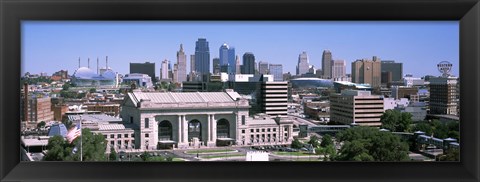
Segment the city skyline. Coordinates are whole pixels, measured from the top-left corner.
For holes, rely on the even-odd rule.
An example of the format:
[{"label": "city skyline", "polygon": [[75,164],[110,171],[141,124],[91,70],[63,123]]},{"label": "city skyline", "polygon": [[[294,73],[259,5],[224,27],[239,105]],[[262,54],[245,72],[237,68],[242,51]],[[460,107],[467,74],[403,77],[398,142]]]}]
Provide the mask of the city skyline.
[{"label": "city skyline", "polygon": [[[210,56],[210,65],[213,58],[219,58],[219,48],[225,43],[236,49],[236,55],[241,56],[246,52],[252,52],[255,56],[257,63],[261,61],[273,64],[282,64],[285,72],[290,72],[293,76],[298,59],[298,55],[305,51],[309,59],[309,64],[314,65],[316,69],[323,69],[321,63],[323,50],[331,51],[333,60],[345,60],[347,73],[351,74],[351,63],[358,59],[369,58],[376,56],[382,60],[392,60],[403,63],[404,69],[403,74],[412,74],[416,77],[427,75],[440,75],[435,65],[443,60],[453,63],[452,74],[458,76],[459,64],[459,26],[458,21],[429,22],[425,21],[417,22],[375,22],[371,21],[349,22],[328,22],[324,21],[302,22],[263,22],[241,21],[237,22],[187,21],[157,21],[153,22],[139,21],[104,22],[96,21],[23,21],[22,26],[22,76],[25,72],[36,73],[45,72],[51,74],[57,71],[67,69],[71,75],[78,67],[78,60],[80,56],[82,66],[86,66],[88,58],[94,60],[98,57],[100,61],[100,67],[105,66],[105,56],[109,57],[109,67],[121,74],[129,73],[128,63],[136,63],[153,62],[159,65],[166,59],[172,64],[176,62],[176,55],[179,45],[183,44],[186,56],[195,54],[195,42],[200,38],[204,38],[209,42]],[[155,67],[156,75],[160,75],[160,67]],[[187,60],[187,67],[190,67],[190,60]],[[95,63],[90,65],[94,69]],[[209,72],[213,72],[212,65]]]}]

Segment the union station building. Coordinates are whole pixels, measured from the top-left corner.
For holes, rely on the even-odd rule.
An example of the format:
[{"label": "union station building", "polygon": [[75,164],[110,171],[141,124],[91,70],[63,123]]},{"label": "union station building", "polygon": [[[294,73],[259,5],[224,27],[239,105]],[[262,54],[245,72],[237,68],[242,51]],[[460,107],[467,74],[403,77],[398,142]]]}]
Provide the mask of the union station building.
[{"label": "union station building", "polygon": [[[247,100],[241,98],[239,94],[231,90],[223,92],[143,92],[135,90],[128,94],[122,105],[121,117],[124,123],[134,125],[134,145],[136,149],[149,150],[179,148],[179,149],[224,146],[272,145],[283,144],[290,144],[293,139],[293,120],[287,116],[270,116],[263,114],[253,116],[249,116],[249,110],[250,106]],[[114,148],[123,149],[120,144]]]}]

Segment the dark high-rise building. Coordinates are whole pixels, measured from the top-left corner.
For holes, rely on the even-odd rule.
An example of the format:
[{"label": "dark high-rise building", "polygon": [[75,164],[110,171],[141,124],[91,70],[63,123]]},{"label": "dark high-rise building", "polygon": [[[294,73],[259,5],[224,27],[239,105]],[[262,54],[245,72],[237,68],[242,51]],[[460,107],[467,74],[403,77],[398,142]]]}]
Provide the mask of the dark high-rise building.
[{"label": "dark high-rise building", "polygon": [[243,67],[244,72],[241,74],[255,74],[255,58],[254,54],[250,52],[246,52],[243,56]]},{"label": "dark high-rise building", "polygon": [[392,81],[392,72],[388,71],[386,72],[382,71],[381,74],[381,84],[383,85],[387,85],[388,87],[389,83],[393,82]]},{"label": "dark high-rise building", "polygon": [[204,38],[200,38],[196,41],[195,54],[195,70],[196,72],[199,76],[199,81],[207,81],[209,80],[210,66],[210,57],[209,46],[208,41]]},{"label": "dark high-rise building", "polygon": [[158,81],[156,80],[155,69],[155,63],[146,62],[144,63],[130,63],[130,74],[135,73],[147,74],[147,75],[151,77],[152,81],[154,82]]},{"label": "dark high-rise building", "polygon": [[[401,81],[403,73],[403,63],[395,63],[395,61],[389,60],[384,60],[386,61],[381,61],[381,72],[391,72],[392,75],[391,76],[392,81]],[[382,83],[387,83],[387,82],[382,80]]]},{"label": "dark high-rise building", "polygon": [[221,68],[220,65],[220,59],[218,58],[213,58],[213,73],[215,74],[219,74],[221,69],[219,68]]},{"label": "dark high-rise building", "polygon": [[328,79],[332,78],[332,55],[330,51],[328,50],[324,50],[323,52],[322,59],[322,63],[323,77],[324,79]]}]

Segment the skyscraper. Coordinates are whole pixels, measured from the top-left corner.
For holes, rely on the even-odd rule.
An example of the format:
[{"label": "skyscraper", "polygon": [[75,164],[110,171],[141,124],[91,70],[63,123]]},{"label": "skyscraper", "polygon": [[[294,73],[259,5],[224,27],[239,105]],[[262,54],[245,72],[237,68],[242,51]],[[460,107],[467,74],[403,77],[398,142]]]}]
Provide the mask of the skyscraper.
[{"label": "skyscraper", "polygon": [[229,74],[235,74],[236,72],[236,67],[235,52],[235,48],[233,47],[229,47],[225,42],[219,49],[220,65],[223,66],[228,65],[227,72]]},{"label": "skyscraper", "polygon": [[269,67],[269,74],[273,75],[274,79],[275,82],[279,81],[283,81],[283,68],[282,64],[270,64]]},{"label": "skyscraper", "polygon": [[234,73],[238,74],[241,74],[241,65],[240,60],[238,55],[236,55],[235,58],[236,68],[236,72]]},{"label": "skyscraper", "polygon": [[334,60],[333,63],[332,74],[332,78],[336,79],[337,78],[342,78],[346,76],[346,62],[343,60]]},{"label": "skyscraper", "polygon": [[225,42],[219,49],[219,53],[220,65],[227,65],[228,63],[228,51],[229,47]]},{"label": "skyscraper", "polygon": [[213,58],[213,74],[219,74],[220,72],[220,67],[221,69],[220,63],[220,59],[218,58]]},{"label": "skyscraper", "polygon": [[160,73],[161,77],[159,78],[163,79],[167,79],[169,78],[168,74],[169,75],[168,73],[169,69],[168,70],[169,64],[168,60],[164,59],[166,60],[162,61]]},{"label": "skyscraper", "polygon": [[330,51],[329,50],[325,50],[323,51],[322,60],[322,65],[323,77],[324,79],[328,79],[332,78],[332,55]]},{"label": "skyscraper", "polygon": [[391,60],[384,60],[386,61],[381,61],[381,72],[391,72],[391,81],[401,81],[403,73],[403,63],[395,63],[395,61]]},{"label": "skyscraper", "polygon": [[177,53],[177,57],[176,70],[174,74],[177,79],[176,82],[182,83],[183,82],[187,80],[186,77],[187,72],[186,69],[187,66],[186,61],[186,57],[185,53],[183,49],[183,45],[181,43],[180,45],[180,49]]},{"label": "skyscraper", "polygon": [[367,83],[371,85],[373,87],[377,87],[381,85],[381,66],[380,59],[375,56],[374,55],[373,60],[363,59],[356,60],[355,62],[352,62],[352,73],[351,71],[352,78],[352,82],[357,83]]},{"label": "skyscraper", "polygon": [[130,63],[130,74],[135,73],[140,73],[149,75],[152,79],[153,82],[156,82],[155,67],[155,63],[146,62],[144,63]]},{"label": "skyscraper", "polygon": [[245,52],[243,56],[243,64],[244,70],[243,74],[255,74],[255,58],[254,54],[250,52]]},{"label": "skyscraper", "polygon": [[210,55],[208,41],[204,38],[200,38],[196,41],[195,54],[195,70],[196,72],[199,76],[199,81],[207,81],[209,80],[210,66]]},{"label": "skyscraper", "polygon": [[430,101],[429,105],[430,109],[430,114],[442,114],[455,115],[460,114],[457,112],[458,102],[458,98],[457,85],[458,81],[456,77],[447,76],[449,77],[435,77],[430,79]]},{"label": "skyscraper", "polygon": [[259,74],[269,74],[269,64],[268,62],[260,61],[259,64]]},{"label": "skyscraper", "polygon": [[300,75],[308,73],[310,67],[307,53],[305,51],[300,54],[299,55],[297,67],[296,73],[297,71],[297,75]]},{"label": "skyscraper", "polygon": [[235,57],[235,49],[234,47],[230,47],[228,51],[228,56],[229,72],[227,73],[232,74],[236,74],[237,65]]}]

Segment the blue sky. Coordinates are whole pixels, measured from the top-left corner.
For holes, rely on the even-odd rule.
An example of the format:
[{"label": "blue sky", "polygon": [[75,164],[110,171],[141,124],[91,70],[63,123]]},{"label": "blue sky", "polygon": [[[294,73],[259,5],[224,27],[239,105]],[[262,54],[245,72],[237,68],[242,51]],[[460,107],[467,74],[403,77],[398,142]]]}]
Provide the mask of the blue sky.
[{"label": "blue sky", "polygon": [[78,60],[80,56],[82,66],[87,66],[87,59],[90,58],[90,67],[95,70],[97,56],[101,67],[105,66],[105,55],[109,60],[109,67],[122,74],[129,73],[129,62],[143,62],[148,61],[156,63],[156,75],[159,76],[161,60],[168,59],[172,65],[176,62],[176,53],[182,43],[187,56],[187,71],[190,71],[190,55],[194,54],[195,42],[198,38],[206,38],[209,43],[211,59],[219,56],[219,47],[224,43],[234,47],[237,55],[241,57],[246,52],[253,52],[257,62],[264,61],[283,64],[285,72],[290,72],[294,75],[299,53],[306,51],[309,57],[309,62],[317,68],[321,68],[321,58],[323,50],[327,49],[331,51],[334,59],[344,59],[347,63],[347,73],[351,73],[351,63],[357,59],[378,57],[384,60],[393,60],[404,63],[404,74],[412,74],[417,77],[428,75],[440,75],[435,65],[442,61],[448,61],[454,64],[452,73],[458,76],[459,64],[459,21],[296,21],[111,21],[22,21],[22,75],[26,72],[35,73],[45,72],[49,74],[62,69],[67,69],[71,75],[78,67]]}]

